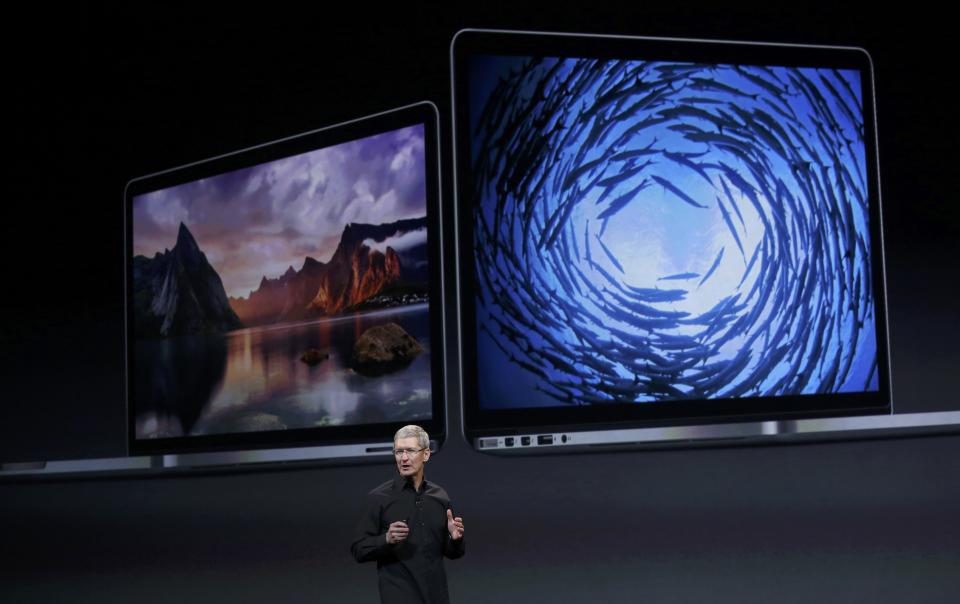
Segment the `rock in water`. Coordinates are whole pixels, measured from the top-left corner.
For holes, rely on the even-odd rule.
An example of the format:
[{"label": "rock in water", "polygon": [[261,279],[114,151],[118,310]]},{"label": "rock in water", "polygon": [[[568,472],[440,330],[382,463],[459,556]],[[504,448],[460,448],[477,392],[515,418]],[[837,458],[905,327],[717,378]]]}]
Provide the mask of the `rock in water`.
[{"label": "rock in water", "polygon": [[312,366],[317,364],[329,358],[329,353],[315,348],[309,349],[301,355],[300,360],[305,363]]},{"label": "rock in water", "polygon": [[363,333],[355,344],[352,359],[353,368],[359,373],[372,376],[384,374],[407,366],[423,349],[419,342],[401,327],[394,322],[369,328]]}]

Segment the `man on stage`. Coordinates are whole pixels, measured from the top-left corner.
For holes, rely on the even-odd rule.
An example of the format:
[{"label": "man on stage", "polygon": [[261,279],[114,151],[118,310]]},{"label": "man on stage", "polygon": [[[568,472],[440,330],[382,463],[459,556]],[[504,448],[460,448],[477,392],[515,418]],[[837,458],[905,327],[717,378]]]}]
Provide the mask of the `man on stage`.
[{"label": "man on stage", "polygon": [[368,494],[366,510],[358,525],[357,536],[350,549],[358,562],[377,561],[381,601],[385,604],[413,603],[446,604],[450,601],[442,557],[455,559],[465,555],[463,518],[454,516],[448,495],[443,488],[424,479],[424,466],[430,456],[428,433],[418,426],[409,425],[400,429],[394,436],[394,452],[399,476],[375,488]]}]

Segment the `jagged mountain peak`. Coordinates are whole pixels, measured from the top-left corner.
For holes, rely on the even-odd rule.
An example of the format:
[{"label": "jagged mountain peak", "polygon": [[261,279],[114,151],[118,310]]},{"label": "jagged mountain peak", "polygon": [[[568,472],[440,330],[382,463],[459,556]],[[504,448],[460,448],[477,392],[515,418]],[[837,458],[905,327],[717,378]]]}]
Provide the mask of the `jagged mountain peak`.
[{"label": "jagged mountain peak", "polygon": [[176,243],[172,250],[165,250],[163,254],[158,253],[151,259],[138,260],[134,277],[135,302],[133,311],[137,337],[166,337],[202,333],[220,333],[241,327],[241,322],[231,308],[219,274],[210,264],[187,227],[180,222]]},{"label": "jagged mountain peak", "polygon": [[178,233],[175,248],[182,252],[199,252],[200,248],[192,234],[183,222],[181,222],[178,229]]},{"label": "jagged mountain peak", "polygon": [[301,271],[320,267],[324,266],[324,263],[315,259],[314,257],[306,256]]},{"label": "jagged mountain peak", "polygon": [[384,242],[390,238],[428,227],[426,216],[381,224],[350,223],[344,226],[336,249],[327,262],[320,261],[313,257],[305,256],[301,269],[297,271],[290,266],[282,275],[271,278],[264,275],[259,288],[251,292],[247,298],[231,299],[231,305],[246,325],[268,324],[337,314],[347,308],[353,307],[376,295],[386,287],[405,278],[424,282],[426,277],[418,273],[407,272],[394,248],[387,246],[383,252],[364,245],[364,241]]}]

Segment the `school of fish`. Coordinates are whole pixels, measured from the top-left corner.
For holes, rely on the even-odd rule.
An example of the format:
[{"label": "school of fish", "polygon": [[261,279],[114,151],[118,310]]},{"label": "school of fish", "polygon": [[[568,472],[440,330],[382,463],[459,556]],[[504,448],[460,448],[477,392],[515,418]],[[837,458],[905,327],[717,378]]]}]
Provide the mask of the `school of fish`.
[{"label": "school of fish", "polygon": [[[863,105],[857,72],[826,69],[519,57],[484,73],[486,94],[473,102],[471,118],[473,222],[478,338],[488,338],[498,362],[535,381],[535,389],[551,404],[593,404],[808,394],[876,389],[878,381]],[[691,259],[689,267],[638,283],[628,278],[631,267],[646,260],[610,245],[608,228],[632,212],[643,212],[650,194],[714,221],[722,230],[710,252]],[[709,291],[713,297],[695,313],[684,305]],[[495,362],[480,358],[481,369]]]}]

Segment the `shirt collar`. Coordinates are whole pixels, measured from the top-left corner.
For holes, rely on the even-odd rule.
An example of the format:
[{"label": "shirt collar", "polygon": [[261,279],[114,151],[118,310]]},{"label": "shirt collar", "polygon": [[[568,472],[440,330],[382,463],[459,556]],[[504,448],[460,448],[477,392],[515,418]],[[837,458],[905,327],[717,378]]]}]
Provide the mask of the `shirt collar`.
[{"label": "shirt collar", "polygon": [[[392,491],[397,492],[404,490],[402,489],[408,488],[412,491],[416,492],[414,488],[412,479],[408,479],[401,476],[396,476],[393,482]],[[421,493],[425,492],[429,483],[425,477],[422,482],[420,491]]]}]

